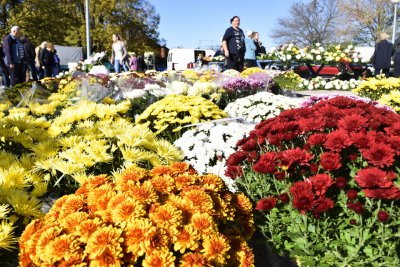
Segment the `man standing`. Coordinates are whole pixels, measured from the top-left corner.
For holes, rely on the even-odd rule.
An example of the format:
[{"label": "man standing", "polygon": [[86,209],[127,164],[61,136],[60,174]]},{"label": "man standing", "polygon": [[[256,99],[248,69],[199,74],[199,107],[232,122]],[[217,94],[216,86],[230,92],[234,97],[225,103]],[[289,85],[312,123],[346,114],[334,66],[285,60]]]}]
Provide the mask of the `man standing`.
[{"label": "man standing", "polygon": [[22,44],[19,39],[21,32],[19,26],[12,26],[10,34],[5,37],[3,42],[5,57],[5,62],[9,69],[10,77],[10,82],[12,88],[17,84],[25,81],[25,74],[23,61],[24,57],[24,48]]},{"label": "man standing", "polygon": [[223,41],[222,43],[224,51],[225,57],[227,61],[226,65],[227,69],[234,69],[240,72],[243,71],[244,61],[244,56],[246,51],[245,40],[245,36],[243,32],[239,27],[240,23],[240,19],[237,15],[229,19],[232,26],[227,29],[223,37]]}]

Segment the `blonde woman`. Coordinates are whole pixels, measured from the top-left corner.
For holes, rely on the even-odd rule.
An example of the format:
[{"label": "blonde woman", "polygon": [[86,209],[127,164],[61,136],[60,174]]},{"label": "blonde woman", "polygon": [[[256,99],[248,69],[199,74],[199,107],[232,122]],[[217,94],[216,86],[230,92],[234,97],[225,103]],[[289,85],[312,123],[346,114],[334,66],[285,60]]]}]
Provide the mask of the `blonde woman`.
[{"label": "blonde woman", "polygon": [[112,53],[111,62],[113,62],[115,71],[117,73],[119,73],[122,65],[125,71],[128,71],[124,63],[125,59],[127,56],[127,50],[125,44],[125,43],[121,38],[119,34],[115,33],[112,36],[112,42],[113,40],[112,49]]},{"label": "blonde woman", "polygon": [[375,71],[375,75],[385,74],[386,78],[390,76],[390,72],[389,72],[391,65],[392,46],[394,45],[387,40],[389,37],[388,33],[382,32],[379,37],[378,43],[376,44],[374,53],[371,59],[371,63],[374,64]]},{"label": "blonde woman", "polygon": [[44,76],[47,77],[55,77],[58,73],[58,66],[59,62],[57,62],[56,58],[58,58],[56,50],[55,51],[54,46],[52,43],[48,42],[45,49],[43,49],[40,59],[42,64],[42,68],[44,71]]}]

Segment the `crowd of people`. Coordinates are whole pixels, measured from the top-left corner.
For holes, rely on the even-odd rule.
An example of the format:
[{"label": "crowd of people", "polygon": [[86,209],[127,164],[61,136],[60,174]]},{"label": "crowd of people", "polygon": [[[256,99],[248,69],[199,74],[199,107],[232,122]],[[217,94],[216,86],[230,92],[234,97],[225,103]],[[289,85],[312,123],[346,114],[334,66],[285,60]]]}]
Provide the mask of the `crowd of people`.
[{"label": "crowd of people", "polygon": [[58,74],[60,61],[53,44],[49,42],[42,42],[42,44],[37,47],[34,46],[26,35],[22,35],[21,30],[19,26],[13,26],[10,31],[10,32],[4,39],[1,45],[0,54],[0,68],[2,80],[2,85],[8,87],[13,87],[17,84],[25,82],[31,79],[37,81],[45,77],[54,77]]},{"label": "crowd of people", "polygon": [[240,24],[240,18],[237,16],[235,16],[230,19],[231,26],[226,30],[222,40],[221,54],[225,56],[226,60],[225,65],[226,69],[234,69],[241,72],[243,70],[244,66],[249,67],[253,67],[257,66],[256,61],[256,56],[266,53],[265,48],[262,43],[259,39],[259,33],[251,30],[247,31],[247,37],[245,37],[244,32],[239,28]]}]

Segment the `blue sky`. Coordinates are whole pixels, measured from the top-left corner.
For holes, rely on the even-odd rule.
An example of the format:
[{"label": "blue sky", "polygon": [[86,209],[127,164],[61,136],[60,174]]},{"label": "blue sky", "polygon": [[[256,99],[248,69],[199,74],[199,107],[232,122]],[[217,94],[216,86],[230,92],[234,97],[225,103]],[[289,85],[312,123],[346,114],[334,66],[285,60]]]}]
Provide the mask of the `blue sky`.
[{"label": "blue sky", "polygon": [[254,31],[258,31],[260,35],[260,39],[267,48],[277,45],[270,37],[271,30],[276,26],[278,18],[284,18],[289,16],[289,7],[294,3],[300,1],[290,0],[199,0],[148,0],[155,8],[160,17],[159,31],[160,37],[166,39],[168,49],[169,48],[181,47],[186,48],[194,48],[211,44],[217,44],[222,37],[225,31],[230,26],[229,19],[237,14],[241,19],[241,23],[240,27],[245,33],[250,29]]}]

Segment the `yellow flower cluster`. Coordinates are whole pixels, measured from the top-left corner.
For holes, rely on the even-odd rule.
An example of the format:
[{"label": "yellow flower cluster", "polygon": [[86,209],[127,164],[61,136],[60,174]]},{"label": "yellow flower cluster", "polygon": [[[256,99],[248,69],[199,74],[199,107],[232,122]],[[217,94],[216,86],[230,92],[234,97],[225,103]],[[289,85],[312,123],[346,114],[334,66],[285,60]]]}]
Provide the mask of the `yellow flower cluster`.
[{"label": "yellow flower cluster", "polygon": [[248,68],[241,72],[240,76],[245,77],[247,77],[255,73],[259,73],[260,72],[265,73],[266,71],[258,67],[250,67],[252,68]]},{"label": "yellow flower cluster", "polygon": [[165,138],[170,138],[174,133],[182,131],[183,126],[226,117],[226,113],[209,100],[196,96],[170,95],[163,99],[152,104],[136,119],[136,123],[145,124],[158,135]]},{"label": "yellow flower cluster", "polygon": [[353,92],[362,97],[367,97],[373,100],[379,100],[383,95],[388,94],[393,90],[400,90],[400,79],[392,77],[388,78],[381,76],[376,76],[378,77],[369,78],[361,83],[358,87],[352,90]]},{"label": "yellow flower cluster", "polygon": [[392,90],[387,94],[383,94],[379,100],[378,101],[380,104],[388,106],[392,108],[398,113],[400,112],[400,90]]},{"label": "yellow flower cluster", "polygon": [[291,90],[300,89],[300,84],[302,80],[302,78],[297,74],[294,71],[290,70],[291,71],[286,71],[282,72],[276,76],[274,78],[275,85],[276,83],[280,89],[287,89]]},{"label": "yellow flower cluster", "polygon": [[67,195],[56,201],[49,213],[43,218],[31,222],[24,231],[19,241],[20,247],[19,262],[21,267],[34,266],[132,266],[139,263],[147,267],[174,266],[254,266],[254,256],[247,243],[254,230],[252,214],[252,205],[249,199],[241,193],[235,194],[229,192],[219,177],[211,174],[200,176],[187,163],[176,163],[169,166],[156,167],[150,171],[132,166],[110,177],[102,175],[89,179],[72,195]]},{"label": "yellow flower cluster", "polygon": [[193,69],[187,69],[183,71],[182,72],[182,76],[186,78],[188,80],[192,82],[197,81],[199,78],[200,77],[198,73]]}]

